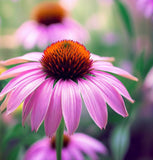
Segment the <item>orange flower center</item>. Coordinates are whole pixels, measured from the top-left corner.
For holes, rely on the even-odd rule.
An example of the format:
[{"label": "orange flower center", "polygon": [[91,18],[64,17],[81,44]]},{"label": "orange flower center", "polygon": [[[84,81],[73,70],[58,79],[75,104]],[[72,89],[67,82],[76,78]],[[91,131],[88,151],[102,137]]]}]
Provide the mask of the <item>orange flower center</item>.
[{"label": "orange flower center", "polygon": [[[64,134],[63,137],[63,148],[65,148],[69,145],[70,139],[70,137],[68,135]],[[51,138],[51,143],[50,141],[51,148],[55,149],[56,147],[56,137],[55,136]]]},{"label": "orange flower center", "polygon": [[66,15],[66,11],[60,6],[61,5],[55,2],[43,2],[41,3],[35,7],[32,13],[32,19],[36,20],[37,22],[45,25],[49,25],[55,23],[61,23],[63,19]]},{"label": "orange flower center", "polygon": [[90,58],[90,53],[84,46],[77,42],[75,42],[71,40],[63,40],[52,44],[44,51],[44,54],[41,60],[41,63],[43,67],[43,69],[48,75],[49,76],[53,77],[58,80],[59,79],[70,79],[75,80],[82,77],[90,72],[92,61]]}]

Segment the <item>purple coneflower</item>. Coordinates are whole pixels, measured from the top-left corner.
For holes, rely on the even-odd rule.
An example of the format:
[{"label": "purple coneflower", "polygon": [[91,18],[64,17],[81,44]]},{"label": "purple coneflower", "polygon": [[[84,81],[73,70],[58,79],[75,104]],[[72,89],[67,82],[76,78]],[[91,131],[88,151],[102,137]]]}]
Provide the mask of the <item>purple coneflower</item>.
[{"label": "purple coneflower", "polygon": [[40,48],[44,48],[48,46],[49,43],[55,42],[59,40],[68,39],[75,40],[81,42],[86,42],[89,38],[88,32],[79,24],[75,21],[73,19],[69,18],[67,11],[58,3],[54,2],[42,2],[35,7],[31,15],[32,20],[30,20],[26,22],[17,30],[16,35],[18,42],[22,45],[27,49],[31,49],[36,46]]},{"label": "purple coneflower", "polygon": [[[62,160],[72,160],[70,159],[77,160],[84,160],[84,154],[85,154],[93,160],[95,160],[99,157],[95,154],[97,153],[104,154],[108,153],[106,148],[102,143],[95,139],[87,135],[80,133],[76,133],[71,136],[70,136],[65,133],[63,139],[62,158]],[[31,146],[29,150],[26,153],[24,157],[24,160],[56,160],[56,154],[55,137],[50,138],[45,138],[41,140],[40,140]]]},{"label": "purple coneflower", "polygon": [[77,129],[81,115],[82,101],[83,100],[90,115],[94,121],[101,129],[105,127],[107,123],[107,108],[106,103],[116,112],[124,117],[128,116],[128,114],[121,94],[130,101],[134,102],[123,84],[116,78],[107,72],[111,72],[130,79],[137,81],[137,78],[131,75],[127,72],[114,66],[109,62],[113,58],[105,57],[100,57],[89,52],[84,46],[77,42],[70,40],[63,40],[52,44],[43,52],[45,53],[35,52],[29,53],[23,56],[10,59],[5,61],[1,61],[1,64],[6,65],[10,65],[25,62],[29,62],[27,63],[21,64],[6,71],[0,76],[0,80],[14,77],[5,87],[0,94],[0,99],[3,99],[5,95],[7,95],[1,106],[1,110],[7,107],[7,112],[8,114],[12,112],[24,101],[23,112],[22,119],[23,117],[23,125],[29,113],[31,113],[31,122],[32,130],[37,131],[43,120],[44,120],[46,135],[52,136],[56,131],[63,116],[69,134],[71,134]]},{"label": "purple coneflower", "polygon": [[153,0],[138,0],[137,4],[138,2],[138,7],[142,10],[144,10],[144,13],[147,18],[150,17],[152,17],[153,19]]}]

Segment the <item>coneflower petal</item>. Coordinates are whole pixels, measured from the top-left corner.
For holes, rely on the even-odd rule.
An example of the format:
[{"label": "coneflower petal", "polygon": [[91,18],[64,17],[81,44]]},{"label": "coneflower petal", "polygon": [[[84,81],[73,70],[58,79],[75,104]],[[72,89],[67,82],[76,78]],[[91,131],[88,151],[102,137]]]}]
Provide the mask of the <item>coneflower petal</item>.
[{"label": "coneflower petal", "polygon": [[0,65],[8,66],[9,65],[17,64],[26,62],[31,61],[39,61],[41,58],[43,54],[42,52],[33,52],[29,53],[19,57],[9,59],[5,61],[0,61]]},{"label": "coneflower petal", "polygon": [[37,62],[30,62],[32,63],[27,63],[16,66],[4,72],[0,75],[0,80],[1,80],[17,76],[18,75],[25,71],[36,69],[41,68],[41,64]]},{"label": "coneflower petal", "polygon": [[20,85],[21,85],[25,82],[30,80],[31,79],[35,79],[33,78],[38,77],[45,74],[39,69],[35,69],[33,70],[29,71],[31,72],[27,71],[26,71],[22,73],[10,81],[3,89],[0,93],[0,99],[2,99],[5,95],[6,94],[12,90]]},{"label": "coneflower petal", "polygon": [[51,137],[56,131],[59,125],[62,118],[62,114],[61,99],[61,95],[62,89],[60,83],[62,82],[59,80],[54,87],[54,88],[50,102],[49,106],[44,122],[46,135]]},{"label": "coneflower petal", "polygon": [[75,133],[75,136],[72,135],[72,138],[76,145],[77,144],[82,144],[86,145],[83,147],[87,147],[87,145],[89,149],[90,148],[96,152],[103,153],[103,154],[107,154],[107,152],[108,152],[106,147],[101,143],[97,140],[87,135],[80,133]]},{"label": "coneflower petal", "polygon": [[118,79],[111,75],[105,72],[98,71],[94,71],[93,74],[97,76],[103,80],[104,81],[109,82],[109,84],[111,84],[118,92],[132,103],[134,103],[134,101],[129,94],[127,90],[124,86],[121,81],[118,80]]},{"label": "coneflower petal", "polygon": [[117,67],[113,66],[103,65],[102,63],[100,64],[99,62],[99,65],[94,65],[97,63],[93,63],[93,68],[96,70],[100,70],[108,72],[114,73],[129,79],[136,81],[138,81],[138,79],[127,72]]},{"label": "coneflower petal", "polygon": [[33,106],[31,116],[31,124],[32,130],[33,130],[37,131],[40,125],[44,119],[45,116],[47,112],[51,97],[52,93],[54,80],[50,78],[49,78],[41,84],[36,90],[34,95]]},{"label": "coneflower petal", "polygon": [[12,92],[12,93],[9,99],[7,108],[7,112],[8,114],[14,111],[22,102],[25,98],[29,95],[38,87],[40,87],[38,86],[42,84],[45,79],[45,77],[43,76],[39,77],[36,78],[38,79],[32,79],[34,80],[30,82],[28,81],[26,82],[22,85],[18,87],[13,91]]},{"label": "coneflower petal", "polygon": [[103,96],[107,104],[116,112],[124,117],[127,117],[128,115],[123,99],[120,94],[116,91],[116,89],[107,82],[102,80],[103,79],[100,79],[96,77],[93,77],[89,78],[97,87],[101,89],[102,93]]},{"label": "coneflower petal", "polygon": [[23,126],[27,117],[31,111],[31,110],[33,107],[33,100],[35,99],[32,98],[35,92],[33,92],[28,96],[27,97],[24,102],[23,106],[22,117],[22,124]]},{"label": "coneflower petal", "polygon": [[64,80],[66,81],[62,81],[62,110],[66,126],[69,134],[72,134],[77,128],[79,124],[81,113],[82,106],[82,102],[80,92],[76,83],[71,80]]},{"label": "coneflower petal", "polygon": [[104,101],[104,97],[102,96],[101,91],[97,86],[90,82],[91,81],[81,79],[81,80],[78,81],[78,83],[83,99],[88,111],[90,115],[94,121],[101,129],[104,128],[105,128],[107,121],[107,109],[106,105]]}]

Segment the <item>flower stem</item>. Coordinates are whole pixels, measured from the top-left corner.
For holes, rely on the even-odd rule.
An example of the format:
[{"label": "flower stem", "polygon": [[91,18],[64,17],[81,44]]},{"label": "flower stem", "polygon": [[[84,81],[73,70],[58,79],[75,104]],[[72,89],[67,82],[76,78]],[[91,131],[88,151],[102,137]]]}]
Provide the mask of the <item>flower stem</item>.
[{"label": "flower stem", "polygon": [[60,123],[59,127],[56,133],[56,152],[57,160],[61,160],[61,155],[63,144],[63,137],[64,127],[65,123],[64,125],[64,120],[63,117]]}]

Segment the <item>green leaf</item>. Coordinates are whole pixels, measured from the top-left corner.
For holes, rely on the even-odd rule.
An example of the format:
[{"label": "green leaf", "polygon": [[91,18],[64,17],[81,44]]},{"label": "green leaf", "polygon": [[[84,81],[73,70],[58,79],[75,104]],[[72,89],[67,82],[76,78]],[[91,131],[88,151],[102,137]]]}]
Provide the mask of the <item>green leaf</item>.
[{"label": "green leaf", "polygon": [[[14,146],[14,148],[10,151],[9,152],[8,156],[7,154],[7,159],[10,160],[19,160],[19,158],[18,158],[22,151],[23,154],[23,150],[22,146],[18,145]],[[20,155],[20,157],[21,157],[21,156]]]},{"label": "green leaf", "polygon": [[132,20],[129,12],[124,4],[119,0],[115,0],[116,5],[119,13],[121,17],[125,27],[127,31],[127,32],[131,38],[132,38],[134,34],[134,30],[132,24]]},{"label": "green leaf", "polygon": [[129,145],[130,134],[129,130],[129,126],[127,126],[123,124],[118,126],[113,130],[110,140],[110,142],[111,150],[113,155],[113,159],[118,160],[123,160],[126,153],[128,149]]},{"label": "green leaf", "polygon": [[134,70],[136,71],[136,75],[142,78],[146,75],[144,75],[144,71],[145,63],[144,65],[145,61],[144,63],[145,57],[145,53],[146,52],[142,51],[136,61],[135,64]]}]

